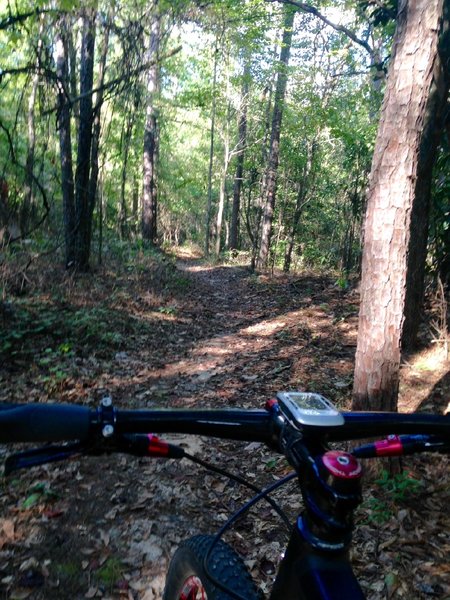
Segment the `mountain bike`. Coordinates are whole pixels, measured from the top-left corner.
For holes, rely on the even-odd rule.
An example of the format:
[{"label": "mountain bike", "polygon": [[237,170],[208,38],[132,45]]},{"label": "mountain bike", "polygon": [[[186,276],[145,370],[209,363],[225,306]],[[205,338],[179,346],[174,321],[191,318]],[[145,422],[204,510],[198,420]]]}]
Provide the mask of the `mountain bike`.
[{"label": "mountain bike", "polygon": [[[165,409],[125,410],[115,408],[110,397],[104,398],[96,409],[75,405],[53,404],[0,404],[0,443],[46,443],[42,447],[11,454],[5,461],[5,473],[82,454],[97,455],[121,452],[140,457],[188,458],[219,473],[224,473],[255,491],[255,496],[228,520],[215,536],[197,535],[179,545],[168,568],[163,600],[258,600],[263,597],[238,554],[222,538],[225,531],[246,511],[257,502],[264,499],[290,527],[290,538],[273,584],[269,600],[361,600],[365,597],[350,564],[349,553],[354,525],[354,512],[361,502],[361,459],[427,452],[450,453],[450,416],[419,413],[341,412],[319,393],[283,392],[267,402],[264,409],[211,409],[205,410]],[[274,452],[284,455],[293,469],[291,473],[262,490],[240,478],[187,453],[183,448],[158,437],[160,433],[179,433],[264,443]],[[297,479],[304,507],[295,522],[291,524],[270,493],[291,479]],[[349,452],[331,448],[330,444],[378,437],[387,436],[383,439],[357,447]]]}]

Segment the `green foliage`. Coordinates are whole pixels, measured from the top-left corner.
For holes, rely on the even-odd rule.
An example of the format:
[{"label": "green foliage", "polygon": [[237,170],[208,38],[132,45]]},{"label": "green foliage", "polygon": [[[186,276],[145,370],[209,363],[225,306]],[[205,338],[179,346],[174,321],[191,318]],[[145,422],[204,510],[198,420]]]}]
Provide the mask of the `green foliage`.
[{"label": "green foliage", "polygon": [[158,308],[158,312],[168,315],[175,315],[177,311],[176,307],[170,306],[163,306],[165,307],[160,307]]},{"label": "green foliage", "polygon": [[22,501],[20,506],[21,510],[28,510],[38,505],[54,501],[59,497],[54,491],[53,492],[47,483],[41,482],[34,485],[29,489],[28,494],[24,500]]},{"label": "green foliage", "polygon": [[450,167],[450,153],[447,140],[444,139],[443,143],[439,151],[433,174],[431,210],[429,242],[430,240],[429,269],[435,274],[439,274],[444,282],[448,282],[450,275],[450,213],[448,201],[450,190],[450,178],[448,175]]},{"label": "green foliage", "polygon": [[62,582],[66,583],[71,580],[76,579],[80,577],[81,570],[81,565],[74,561],[66,561],[68,562],[58,563],[54,565],[54,569],[58,577]]},{"label": "green foliage", "polygon": [[377,524],[383,524],[390,520],[396,513],[399,505],[406,502],[415,496],[423,487],[423,482],[414,478],[408,473],[404,471],[393,476],[391,476],[387,470],[383,470],[379,478],[374,482],[380,487],[380,492],[364,501],[362,508],[365,517],[370,522]]},{"label": "green foliage", "polygon": [[342,275],[336,280],[335,284],[339,289],[343,291],[347,289],[349,284],[347,277],[346,277]]},{"label": "green foliage", "polygon": [[[162,13],[161,90],[155,97],[159,126],[158,203],[160,242],[170,244],[197,242],[203,247],[209,159],[212,101],[216,102],[216,133],[213,148],[213,212],[217,210],[220,182],[225,173],[225,219],[229,228],[236,159],[237,123],[244,105],[248,111],[240,226],[241,249],[250,255],[259,224],[261,201],[260,194],[267,164],[267,152],[279,41],[280,5],[262,0],[219,0],[201,7],[187,0],[172,2],[159,2]],[[288,88],[283,119],[273,247],[276,264],[282,266],[291,235],[294,239],[293,266],[347,269],[357,264],[363,198],[374,140],[381,92],[374,90],[366,54],[342,33],[325,26],[312,16],[299,12],[296,17]],[[146,272],[140,257],[148,251],[133,244],[130,253],[125,246],[139,236],[142,152],[147,94],[145,61],[152,14],[144,1],[114,5],[98,1],[97,45],[109,26],[109,42],[105,96],[101,112],[102,133],[100,150],[103,237],[107,239],[106,253],[120,257],[132,271]],[[36,140],[33,171],[46,192],[49,214],[37,233],[57,240],[63,226],[58,121],[55,117],[54,50],[61,15],[57,10],[40,17],[34,15],[24,23],[0,32],[0,58],[2,69],[20,69],[16,73],[3,76],[0,106],[0,174],[8,180],[13,217],[19,216],[25,197],[25,168],[28,149],[28,103],[31,93],[33,68],[39,39],[43,44],[42,65],[35,108]],[[319,2],[320,10],[341,9],[343,22],[366,39],[374,38],[384,60],[390,41],[388,13],[396,8],[394,0],[382,4],[361,0],[357,14],[354,2]],[[80,45],[79,12],[85,4],[77,0],[60,0],[57,7],[63,10],[73,36],[74,78],[79,76]],[[26,337],[39,335],[31,323],[17,324],[0,343],[0,352],[20,350]],[[108,332],[87,322],[98,318],[100,324],[105,315],[79,316],[84,329],[78,333],[105,347]],[[299,187],[305,186],[304,208],[296,230],[292,233]],[[36,186],[33,198],[34,223],[44,215],[44,201]],[[72,140],[77,140],[77,101],[72,104]],[[216,90],[211,86],[215,51],[219,54]],[[37,5],[22,0],[17,10],[32,9]],[[189,283],[177,277],[172,283],[179,290]],[[222,164],[226,144],[232,154],[228,164]],[[37,325],[49,329],[45,322],[53,315],[42,316]],[[249,86],[246,98],[241,97],[245,77]],[[95,207],[96,226],[100,223],[100,206]],[[123,245],[110,241],[119,232]],[[77,80],[68,94],[76,97]],[[121,339],[112,340],[113,347],[120,347]],[[368,14],[377,27],[367,24]],[[75,354],[78,347],[68,340]]]},{"label": "green foliage", "polygon": [[100,568],[96,573],[96,576],[100,582],[107,586],[110,591],[120,578],[123,572],[123,565],[117,558],[111,557],[106,560],[106,561]]},{"label": "green foliage", "polygon": [[375,0],[358,0],[358,6],[360,10],[368,14],[374,25],[377,26],[391,24],[395,21],[398,10],[398,0],[386,0],[382,3]]},{"label": "green foliage", "polygon": [[390,520],[394,513],[391,505],[385,501],[377,498],[372,497],[366,500],[362,505],[362,509],[366,518],[368,522],[377,525],[382,525]]},{"label": "green foliage", "polygon": [[423,483],[419,480],[415,479],[411,474],[405,471],[391,476],[387,470],[383,470],[380,478],[375,481],[394,502],[399,502],[404,501],[419,491],[423,487]]},{"label": "green foliage", "polygon": [[[108,309],[100,307],[84,307],[77,309],[48,304],[22,302],[16,304],[14,320],[5,330],[0,343],[0,353],[8,352],[11,356],[24,355],[33,352],[34,344],[40,340],[54,340],[54,346],[46,346],[37,362],[45,368],[53,363],[55,359],[70,358],[73,354],[73,348],[80,352],[84,345],[89,344],[102,348],[111,344],[116,347],[120,346],[122,338],[120,334],[111,333],[109,324],[111,317],[111,313]],[[114,320],[119,321],[119,316]]]}]

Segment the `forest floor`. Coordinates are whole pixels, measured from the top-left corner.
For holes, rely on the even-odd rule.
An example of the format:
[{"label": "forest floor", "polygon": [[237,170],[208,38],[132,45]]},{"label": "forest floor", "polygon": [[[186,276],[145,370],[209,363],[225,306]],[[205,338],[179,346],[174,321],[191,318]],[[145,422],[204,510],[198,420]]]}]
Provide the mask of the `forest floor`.
[{"label": "forest floor", "polygon": [[[342,291],[333,277],[313,273],[254,275],[242,265],[210,265],[189,252],[170,257],[143,254],[125,255],[88,275],[73,277],[53,267],[44,272],[40,266],[8,279],[10,304],[4,304],[0,322],[0,401],[40,402],[61,401],[96,406],[103,396],[110,393],[117,407],[260,407],[279,390],[296,389],[321,392],[343,408],[349,408],[357,330],[358,295],[355,290]],[[148,460],[118,455],[73,460],[17,472],[0,482],[0,599],[52,600],[92,598],[142,600],[161,599],[166,567],[179,541],[197,533],[215,532],[248,497],[248,491],[187,461]],[[425,456],[404,461],[407,471],[393,482],[382,479],[366,486],[352,553],[354,566],[369,600],[450,598],[450,483],[448,458]],[[269,590],[287,534],[269,507],[261,503],[225,537],[238,549],[263,591]],[[400,410],[446,411],[450,391],[449,368],[437,343],[406,359],[402,368]],[[264,486],[287,472],[286,462],[260,445],[177,436],[176,441],[195,454]],[[300,510],[298,494],[293,486],[276,494],[290,517]],[[0,445],[2,459],[12,450]]]}]

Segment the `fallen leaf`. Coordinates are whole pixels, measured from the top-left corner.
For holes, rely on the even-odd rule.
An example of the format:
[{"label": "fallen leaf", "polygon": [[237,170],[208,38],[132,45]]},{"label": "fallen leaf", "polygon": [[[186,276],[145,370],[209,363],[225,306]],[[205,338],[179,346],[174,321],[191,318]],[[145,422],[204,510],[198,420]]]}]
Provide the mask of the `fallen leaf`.
[{"label": "fallen leaf", "polygon": [[39,563],[35,557],[30,557],[30,558],[22,562],[20,566],[19,567],[19,571],[22,572],[27,571],[25,570],[33,569],[37,568]]},{"label": "fallen leaf", "polygon": [[22,503],[21,507],[24,511],[31,508],[38,504],[42,497],[42,494],[36,492],[29,495]]},{"label": "fallen leaf", "polygon": [[13,519],[0,519],[0,549],[2,549],[5,544],[9,542],[14,540],[15,532],[15,525]]},{"label": "fallen leaf", "polygon": [[32,590],[12,590],[10,594],[9,599],[12,600],[24,600],[30,597],[33,592]]},{"label": "fallen leaf", "polygon": [[144,582],[140,580],[136,580],[138,581],[131,581],[129,582],[129,586],[132,590],[137,591],[143,591],[147,588],[147,584]]},{"label": "fallen leaf", "polygon": [[91,586],[85,595],[85,598],[93,598],[96,596],[98,589],[97,587],[93,586]]},{"label": "fallen leaf", "polygon": [[107,531],[101,530],[100,531],[100,538],[104,545],[107,546],[109,545],[110,541],[110,536]]}]

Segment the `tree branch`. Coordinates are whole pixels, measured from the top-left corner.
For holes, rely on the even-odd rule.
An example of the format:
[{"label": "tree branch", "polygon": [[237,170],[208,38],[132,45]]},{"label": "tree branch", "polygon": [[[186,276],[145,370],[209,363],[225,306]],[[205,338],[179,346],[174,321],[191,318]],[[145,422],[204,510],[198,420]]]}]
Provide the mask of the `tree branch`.
[{"label": "tree branch", "polygon": [[[92,89],[74,98],[70,98],[66,91],[65,94],[70,105],[72,106],[84,98],[102,91],[102,92],[112,90],[121,84],[129,82],[133,77],[138,75],[152,66],[157,62],[153,60],[130,71],[126,74],[111,80],[101,86]],[[159,62],[168,58],[180,52],[182,47],[180,45],[157,60]],[[42,113],[45,115],[55,112],[59,108],[54,107]],[[94,106],[95,111],[99,106]]]},{"label": "tree branch", "polygon": [[41,9],[37,8],[34,10],[26,13],[14,15],[10,15],[7,17],[0,17],[0,30],[8,29],[17,24],[21,23],[25,21],[29,18],[35,16],[52,12],[57,12],[53,9]]},{"label": "tree branch", "polygon": [[12,138],[8,128],[4,125],[3,121],[0,120],[0,129],[3,130],[6,135],[8,142],[11,158],[13,163],[16,163],[16,159],[14,146]]},{"label": "tree branch", "polygon": [[[32,172],[32,177],[33,181],[41,193],[43,203],[45,211],[42,217],[35,225],[31,231],[25,232],[20,232],[22,233],[9,241],[13,242],[24,237],[24,235],[36,230],[40,227],[47,217],[50,211],[50,207],[45,189],[37,177]],[[25,171],[27,167],[21,163],[17,158],[15,152],[14,145],[10,131],[4,123],[0,119],[0,129],[4,131],[7,137],[9,148],[10,150],[11,162]]]},{"label": "tree branch", "polygon": [[34,65],[26,65],[26,66],[7,69],[2,69],[0,66],[0,83],[4,76],[9,75],[17,75],[25,73],[36,73],[45,75],[48,79],[53,80],[57,79],[56,73],[50,69],[45,67]]},{"label": "tree branch", "polygon": [[102,85],[72,99],[71,100],[72,105],[87,96],[102,91],[108,90],[115,87],[123,82],[129,81],[133,77],[154,66],[156,63],[166,59],[180,52],[182,47],[180,45],[156,61],[153,60],[142,65],[128,72],[126,75],[117,77]]},{"label": "tree branch", "polygon": [[332,22],[326,17],[316,8],[306,3],[295,0],[265,0],[272,3],[276,2],[280,2],[285,4],[289,4],[304,12],[311,14],[319,19],[327,25],[338,31],[342,32],[354,42],[362,47],[367,51],[373,62],[375,65],[375,53],[371,46],[365,41],[359,38],[355,33],[344,26]]}]

